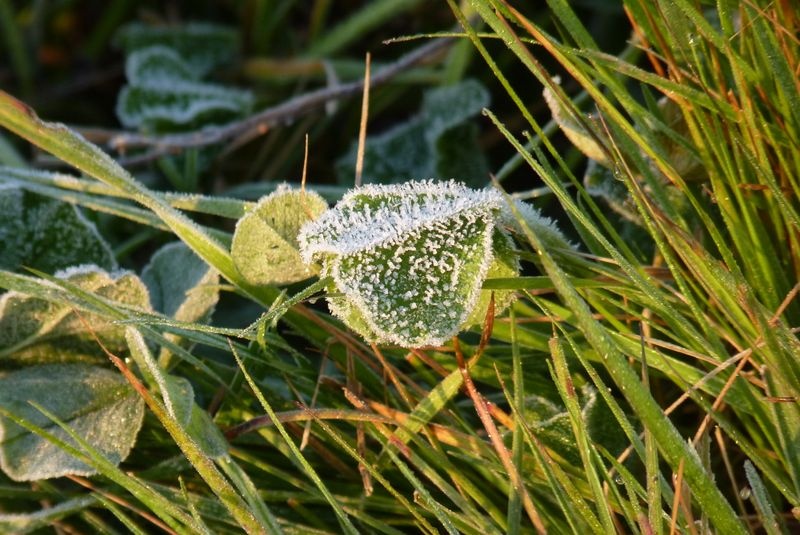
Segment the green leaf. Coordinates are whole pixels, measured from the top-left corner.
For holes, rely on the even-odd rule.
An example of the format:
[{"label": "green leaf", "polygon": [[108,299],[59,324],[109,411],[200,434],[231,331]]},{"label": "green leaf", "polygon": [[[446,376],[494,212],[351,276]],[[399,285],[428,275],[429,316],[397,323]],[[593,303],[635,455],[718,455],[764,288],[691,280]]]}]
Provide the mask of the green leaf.
[{"label": "green leaf", "polygon": [[[441,344],[463,327],[486,313],[476,310],[483,282],[489,272],[517,275],[519,265],[505,254],[495,259],[495,244],[510,248],[506,239],[496,225],[505,206],[502,197],[494,190],[471,190],[456,182],[438,183],[425,181],[393,186],[367,186],[348,193],[338,204],[315,221],[304,226],[300,234],[301,251],[306,262],[319,261],[323,266],[322,274],[332,279],[328,301],[331,311],[369,340],[392,343],[407,347]],[[494,267],[495,262],[504,262],[507,267],[502,269]]]},{"label": "green leaf", "polygon": [[219,274],[204,262],[187,246],[182,242],[174,242],[164,246],[156,252],[142,272],[141,279],[149,290],[150,300],[153,309],[180,321],[205,323],[209,320],[219,299]]},{"label": "green leaf", "polygon": [[80,264],[96,264],[106,269],[116,268],[116,262],[110,249],[92,222],[85,218],[78,208],[70,204],[44,198],[11,185],[0,183],[0,269],[17,271],[24,267],[28,267],[52,274],[57,270]]},{"label": "green leaf", "polygon": [[[105,362],[106,357],[93,335],[97,337],[108,350],[116,354],[126,351],[124,328],[94,314],[84,313],[79,317],[69,304],[55,303],[13,291],[0,296],[0,369],[21,364],[69,362]],[[147,289],[135,274],[122,272],[110,275],[95,266],[83,266],[55,274],[82,289],[122,304],[139,308],[146,311],[150,309]],[[91,332],[87,332],[87,325],[91,327]]]},{"label": "green leaf", "polygon": [[183,59],[193,72],[195,78],[201,78],[213,69],[230,61],[234,58],[239,48],[238,35],[235,29],[215,24],[193,22],[180,25],[150,26],[139,23],[128,24],[117,33],[116,42],[128,56],[138,50],[156,45],[160,45],[174,49]]},{"label": "green leaf", "polygon": [[151,387],[157,386],[162,398],[167,417],[180,433],[187,435],[204,454],[212,458],[219,458],[227,454],[227,442],[207,412],[198,407],[194,400],[194,389],[187,379],[166,373],[157,363],[146,344],[144,337],[134,327],[127,327],[126,332],[126,339],[130,347],[131,355],[142,373]]},{"label": "green leaf", "polygon": [[316,192],[293,190],[287,187],[280,187],[274,192],[261,199],[255,207],[238,221],[232,243],[231,252],[234,263],[242,276],[248,283],[256,285],[277,285],[293,283],[306,279],[316,274],[317,269],[304,263],[299,253],[298,234],[304,224],[317,218],[327,209],[327,203]]},{"label": "green leaf", "polygon": [[[582,462],[567,410],[563,405],[554,403],[551,399],[537,395],[529,395],[525,398],[522,414],[538,438],[549,448],[571,463],[578,464]],[[618,433],[618,429],[606,406],[598,399],[597,392],[592,386],[586,384],[577,391],[581,409],[581,415],[594,442],[599,442],[605,444],[611,443],[616,451],[620,442],[609,436],[606,427]]]},{"label": "green leaf", "polygon": [[[364,157],[363,179],[365,183],[394,183],[437,176],[454,178],[472,184],[485,184],[488,177],[488,165],[477,143],[477,129],[475,125],[467,122],[489,104],[489,94],[481,84],[473,80],[467,80],[459,84],[426,91],[420,113],[404,123],[376,136],[372,136],[367,139]],[[356,144],[352,145],[350,152],[337,163],[337,173],[341,182],[349,184],[353,180],[356,157]]]},{"label": "green leaf", "polygon": [[[9,373],[0,378],[0,407],[38,426],[49,429],[56,436],[63,440],[69,440],[68,435],[29,403],[35,403],[50,411],[66,422],[112,463],[117,464],[125,459],[133,446],[144,416],[144,402],[122,377],[110,370],[85,364],[51,364],[31,367]],[[92,475],[97,471],[52,444],[8,419],[0,418],[0,466],[7,475],[18,482],[56,477],[68,474]]]}]

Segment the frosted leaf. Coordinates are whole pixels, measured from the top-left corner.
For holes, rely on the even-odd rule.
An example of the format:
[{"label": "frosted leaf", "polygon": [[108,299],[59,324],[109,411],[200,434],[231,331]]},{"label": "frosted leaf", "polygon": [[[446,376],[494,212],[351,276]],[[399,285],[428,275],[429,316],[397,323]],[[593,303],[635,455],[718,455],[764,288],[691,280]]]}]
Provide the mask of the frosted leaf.
[{"label": "frosted leaf", "polygon": [[110,249],[95,227],[78,208],[70,204],[45,198],[8,184],[0,184],[0,269],[15,271],[24,266],[50,273],[73,265],[89,263],[97,264],[107,269],[116,268],[116,262]]},{"label": "frosted leaf", "polygon": [[[113,371],[85,364],[51,364],[31,367],[9,373],[0,378],[0,407],[9,412],[47,430],[65,442],[73,442],[69,435],[29,403],[37,403],[66,423],[79,435],[111,462],[117,464],[125,459],[133,446],[144,416],[144,402],[121,375]],[[96,473],[93,469],[46,440],[30,432],[8,419],[0,417],[0,468],[15,481],[27,481],[51,478],[68,474],[89,475]]]},{"label": "frosted leaf", "polygon": [[[572,144],[589,158],[605,166],[610,165],[606,152],[596,139],[584,126],[571,108],[567,107],[555,94],[550,88],[546,87],[543,92],[543,97],[551,112],[553,119],[558,125]],[[589,116],[584,116],[583,122],[591,122],[597,120]],[[558,78],[553,80],[558,84]]]},{"label": "frosted leaf", "polygon": [[192,22],[180,25],[150,26],[139,23],[131,23],[122,28],[115,37],[116,42],[128,56],[137,50],[156,45],[161,45],[175,50],[183,59],[193,72],[195,78],[201,78],[213,69],[234,59],[239,47],[238,34],[235,29],[207,23]]},{"label": "frosted leaf", "polygon": [[255,207],[238,221],[233,239],[231,250],[234,263],[241,274],[249,283],[257,285],[276,285],[293,283],[312,276],[317,272],[314,267],[303,262],[298,249],[298,234],[302,225],[317,217],[327,209],[327,202],[315,192],[308,191],[292,190],[287,187],[279,187],[276,191],[261,199]]},{"label": "frosted leaf", "polygon": [[[495,227],[492,242],[494,258],[484,278],[509,278],[517,276],[520,271],[520,265],[518,255],[513,241],[509,235]],[[512,302],[516,293],[512,291],[480,291],[478,300],[464,325],[482,324],[485,320],[491,298],[494,296],[495,315],[503,312]]]},{"label": "frosted leaf", "polygon": [[219,275],[182,242],[174,242],[164,246],[156,252],[142,272],[142,280],[149,290],[150,300],[153,309],[178,320],[189,322],[206,322],[210,317],[219,298],[219,291],[217,287]]},{"label": "frosted leaf", "polygon": [[[509,242],[497,225],[505,200],[494,190],[472,190],[459,183],[423,181],[391,186],[367,186],[348,192],[335,207],[301,229],[299,240],[304,261],[323,263],[323,275],[332,277],[331,293],[342,293],[343,297],[330,296],[328,300],[332,312],[367,339],[410,347],[440,344],[474,320],[482,283],[496,262],[494,251],[495,240],[508,250]],[[497,261],[506,266],[504,273],[518,272],[516,260],[505,255]],[[482,319],[485,309],[476,315]]]},{"label": "frosted leaf", "polygon": [[130,128],[143,127],[154,131],[171,130],[181,127],[197,127],[212,124],[223,124],[244,116],[251,110],[253,103],[252,93],[212,84],[175,79],[175,80],[155,80],[144,85],[130,85],[123,88],[118,97],[116,112],[120,120],[125,126]]},{"label": "frosted leaf", "polygon": [[[51,302],[12,291],[0,296],[0,368],[42,363],[71,362],[105,362],[107,358],[86,326],[91,326],[92,330],[109,350],[118,354],[126,350],[123,326],[114,324],[106,318],[86,312],[81,313],[84,323],[70,305]],[[110,275],[95,266],[83,266],[55,274],[84,290],[114,301],[145,310],[150,310],[148,291],[142,282],[133,273],[121,272]]]},{"label": "frosted leaf", "polygon": [[149,84],[168,83],[175,80],[193,81],[197,79],[196,73],[187,65],[183,59],[174,49],[158,45],[134,51],[127,57],[125,69],[127,79],[131,84],[147,86]]},{"label": "frosted leaf", "polygon": [[[425,93],[420,113],[407,121],[383,133],[367,139],[364,157],[363,179],[365,183],[387,183],[403,181],[410,176],[430,176],[457,177],[470,183],[484,184],[488,175],[488,166],[482,153],[477,144],[477,127],[467,121],[489,104],[489,95],[485,88],[475,80],[466,80],[461,83],[431,90]],[[355,142],[348,153],[337,164],[337,173],[341,182],[351,183],[354,175],[357,146]]]}]

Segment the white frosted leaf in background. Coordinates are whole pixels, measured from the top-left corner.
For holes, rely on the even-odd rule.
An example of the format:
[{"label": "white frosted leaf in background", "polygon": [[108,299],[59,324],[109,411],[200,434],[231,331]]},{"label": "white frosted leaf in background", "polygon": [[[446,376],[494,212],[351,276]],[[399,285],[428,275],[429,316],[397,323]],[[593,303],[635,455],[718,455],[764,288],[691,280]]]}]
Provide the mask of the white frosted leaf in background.
[{"label": "white frosted leaf in background", "polygon": [[250,92],[224,87],[215,84],[178,80],[160,80],[141,85],[128,85],[121,90],[118,97],[116,112],[121,122],[128,128],[143,128],[155,131],[180,127],[197,127],[212,124],[223,124],[244,116],[252,109],[253,97]]},{"label": "white frosted leaf in background", "polygon": [[[63,441],[74,443],[66,433],[30,403],[38,404],[67,424],[112,463],[117,464],[125,459],[133,446],[144,416],[144,402],[118,372],[86,364],[51,364],[29,367],[0,376],[0,407],[16,416],[45,429]],[[11,478],[17,481],[27,481],[57,477],[68,474],[89,475],[96,473],[93,469],[53,444],[6,418],[0,418],[0,467]]]},{"label": "white frosted leaf in background", "polygon": [[125,71],[129,83],[137,85],[157,84],[176,80],[193,81],[197,80],[197,76],[174,49],[165,46],[157,45],[137,50],[130,54],[126,60]]}]

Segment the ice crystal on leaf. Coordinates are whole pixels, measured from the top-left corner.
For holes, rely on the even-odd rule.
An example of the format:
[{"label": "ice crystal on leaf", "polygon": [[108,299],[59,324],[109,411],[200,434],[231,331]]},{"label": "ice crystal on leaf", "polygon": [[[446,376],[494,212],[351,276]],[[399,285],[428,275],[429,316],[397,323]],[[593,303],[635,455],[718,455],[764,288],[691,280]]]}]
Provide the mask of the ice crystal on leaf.
[{"label": "ice crystal on leaf", "polygon": [[[518,273],[518,261],[512,250],[510,238],[499,225],[507,205],[499,192],[492,190],[473,190],[455,182],[420,181],[399,185],[370,185],[350,191],[335,207],[301,229],[299,238],[301,253],[306,263],[319,262],[323,267],[322,274],[331,277],[332,283],[328,300],[331,310],[367,339],[412,347],[441,344],[465,326],[481,320],[488,304],[488,296],[481,300],[481,286],[487,276],[512,276]],[[507,304],[509,296],[505,295],[499,300],[501,305]]]}]

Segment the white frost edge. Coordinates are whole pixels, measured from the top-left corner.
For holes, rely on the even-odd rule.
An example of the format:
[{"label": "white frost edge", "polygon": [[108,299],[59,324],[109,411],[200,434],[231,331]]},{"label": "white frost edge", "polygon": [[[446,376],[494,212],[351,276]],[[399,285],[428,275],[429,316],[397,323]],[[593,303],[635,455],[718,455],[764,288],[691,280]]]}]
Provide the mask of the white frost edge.
[{"label": "white frost edge", "polygon": [[[153,58],[165,58],[180,65],[181,73],[173,76],[168,79],[173,81],[180,80],[196,80],[197,76],[186,64],[185,60],[175,49],[162,45],[154,45],[138,49],[128,56],[125,66],[125,72],[127,80],[133,85],[146,84],[148,80],[154,79],[146,75],[142,76],[141,67]],[[163,72],[168,72],[164,68]]]},{"label": "white frost edge", "polygon": [[[483,208],[495,209],[501,211],[505,203],[500,193],[493,189],[473,190],[456,181],[439,182],[425,180],[393,185],[380,185],[370,184],[356,188],[345,194],[335,207],[301,228],[298,239],[304,263],[312,263],[317,254],[347,254],[371,248],[425,226],[434,221],[449,218],[462,211]],[[350,208],[355,196],[376,196],[431,195],[430,206],[402,202],[399,209],[386,209],[375,212],[350,212],[347,217],[342,217],[341,210]],[[332,227],[340,233],[336,237],[321,241],[326,229]],[[451,194],[453,199],[443,198]]]}]

